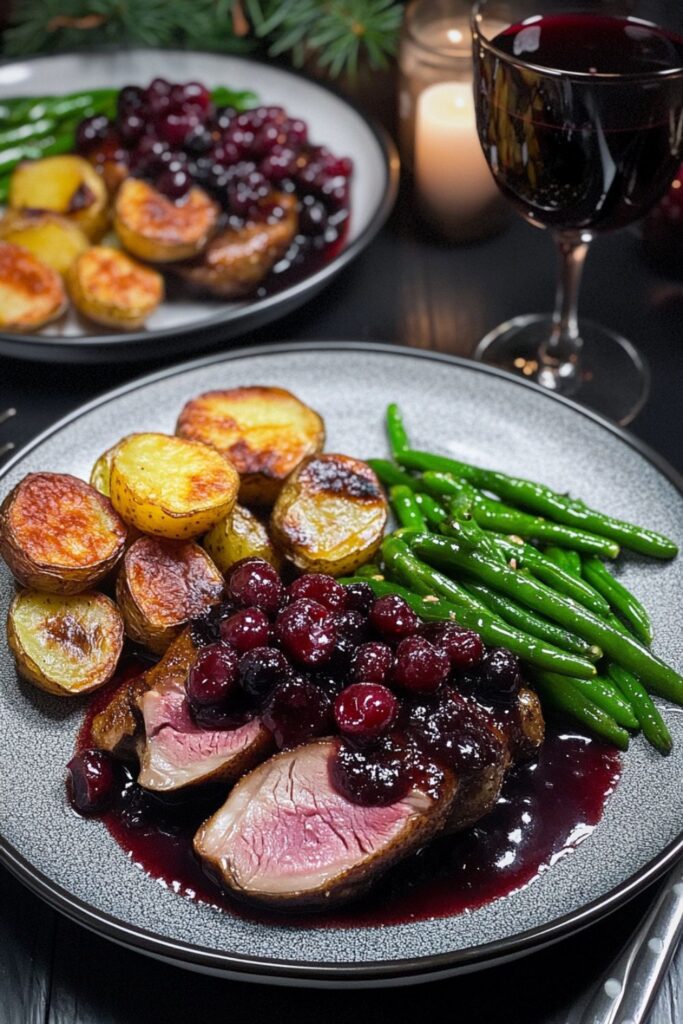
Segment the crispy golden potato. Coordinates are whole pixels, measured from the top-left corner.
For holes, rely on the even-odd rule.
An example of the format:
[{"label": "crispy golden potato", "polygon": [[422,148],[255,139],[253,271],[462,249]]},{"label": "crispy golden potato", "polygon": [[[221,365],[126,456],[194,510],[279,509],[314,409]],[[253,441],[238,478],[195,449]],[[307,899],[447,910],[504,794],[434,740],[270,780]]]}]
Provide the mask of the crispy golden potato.
[{"label": "crispy golden potato", "polygon": [[271,520],[271,535],[287,557],[299,568],[308,572],[325,572],[336,576],[349,574],[371,558],[379,548],[387,518],[387,503],[379,481],[369,465],[345,455],[325,453],[307,458],[286,482],[272,511]]},{"label": "crispy golden potato", "polygon": [[267,200],[271,205],[275,203],[282,214],[278,217],[273,214],[263,221],[247,223],[239,228],[227,227],[219,232],[211,241],[199,260],[189,265],[173,268],[182,278],[195,286],[226,299],[237,298],[248,294],[264,279],[278,261],[283,257],[296,234],[298,225],[297,200],[292,194],[278,193]]},{"label": "crispy golden potato", "polygon": [[85,482],[71,475],[55,473],[33,473],[26,476],[11,492],[0,507],[0,553],[17,580],[25,586],[49,592],[72,595],[94,586],[112,570],[123,553],[127,533],[125,525],[113,509],[110,501]]},{"label": "crispy golden potato", "polygon": [[89,241],[81,229],[65,217],[56,214],[30,210],[13,211],[9,210],[0,222],[0,239],[13,244],[22,246],[45,264],[63,276],[75,258],[88,247]]},{"label": "crispy golden potato", "polygon": [[67,286],[74,304],[80,313],[100,324],[121,329],[132,329],[142,326],[149,315],[157,308],[164,295],[164,279],[155,271],[138,263],[119,250],[103,246],[93,246],[84,252],[71,264],[67,276]]},{"label": "crispy golden potato", "polygon": [[239,476],[228,460],[206,445],[158,433],[145,433],[130,436],[122,441],[114,455],[110,475],[111,500],[115,508],[126,522],[151,535],[182,540],[200,535],[230,513],[235,503],[239,486]]},{"label": "crispy golden potato", "polygon": [[135,256],[153,263],[166,263],[195,257],[205,247],[215,227],[218,214],[217,206],[203,190],[194,186],[182,200],[172,201],[143,180],[130,177],[122,183],[117,193],[114,210],[114,223],[117,234],[124,247]]},{"label": "crispy golden potato", "polygon": [[274,502],[285,479],[305,457],[322,450],[325,439],[324,423],[321,417],[287,390],[274,387],[251,386],[204,393],[186,403],[177,422],[176,433],[180,436],[210,445],[229,458],[241,475],[240,502],[269,505]]},{"label": "crispy golden potato", "polygon": [[24,591],[16,596],[11,604],[8,619],[8,642],[16,661],[19,674],[42,689],[60,696],[77,696],[99,688],[109,680],[115,671],[122,649],[124,636],[123,621],[115,604],[103,594],[90,592],[74,595],[61,595]]},{"label": "crispy golden potato", "polygon": [[220,571],[225,574],[237,562],[246,557],[258,557],[266,560],[279,570],[283,561],[270,539],[266,526],[250,511],[242,505],[236,504],[231,514],[218,522],[204,537],[202,544]]},{"label": "crispy golden potato", "polygon": [[9,186],[9,205],[11,209],[23,209],[51,211],[65,216],[74,223],[92,240],[100,240],[108,225],[107,192],[104,182],[87,160],[75,155],[59,155],[21,163],[13,171]]},{"label": "crispy golden potato", "polygon": [[55,270],[40,261],[26,249],[17,245],[0,241],[0,327],[9,330],[22,332],[38,329],[61,315],[66,307],[66,296],[61,277]]},{"label": "crispy golden potato", "polygon": [[128,636],[159,654],[163,653],[191,618],[200,616],[221,599],[224,588],[223,577],[207,553],[197,543],[172,541],[149,537],[141,537],[133,543],[126,553],[118,576],[116,589],[117,601],[123,616]]}]

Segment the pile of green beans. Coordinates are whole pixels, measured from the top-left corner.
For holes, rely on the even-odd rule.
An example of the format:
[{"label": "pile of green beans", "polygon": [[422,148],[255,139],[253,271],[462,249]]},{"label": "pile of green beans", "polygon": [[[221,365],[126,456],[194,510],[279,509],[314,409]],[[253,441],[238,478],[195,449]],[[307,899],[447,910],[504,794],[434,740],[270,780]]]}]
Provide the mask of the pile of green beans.
[{"label": "pile of green beans", "polygon": [[359,574],[377,594],[400,593],[423,618],[451,620],[479,632],[486,644],[507,647],[526,664],[529,677],[544,701],[625,750],[631,731],[639,730],[662,754],[671,751],[671,735],[649,692],[683,705],[683,677],[651,652],[652,626],[645,607],[607,568],[604,559],[616,559],[621,547],[659,559],[673,558],[679,549],[671,539],[637,525],[610,517],[546,486],[435,454],[412,449],[399,408],[393,403],[387,409],[387,428],[392,459],[368,460],[387,490],[399,528],[383,540],[380,563],[363,569]]},{"label": "pile of green beans", "polygon": [[[74,148],[76,130],[81,119],[100,114],[114,119],[119,89],[106,88],[84,91],[58,96],[17,97],[0,100],[0,203],[7,201],[11,173],[19,162],[71,152]],[[231,106],[240,111],[254,105],[257,100],[256,94],[246,91],[239,92],[223,87],[212,90],[212,99],[217,106]]]}]

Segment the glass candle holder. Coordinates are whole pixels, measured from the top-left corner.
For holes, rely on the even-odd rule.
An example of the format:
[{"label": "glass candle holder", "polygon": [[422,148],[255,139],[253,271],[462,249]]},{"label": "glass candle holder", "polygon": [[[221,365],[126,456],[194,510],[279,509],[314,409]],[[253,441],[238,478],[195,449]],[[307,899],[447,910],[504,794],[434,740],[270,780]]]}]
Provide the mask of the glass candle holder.
[{"label": "glass candle holder", "polygon": [[438,231],[454,241],[475,241],[497,233],[506,223],[508,212],[482,152],[477,133],[473,95],[472,39],[470,24],[471,4],[465,0],[413,0],[406,10],[400,52],[399,113],[399,137],[403,166],[413,171],[415,188],[421,212]]}]

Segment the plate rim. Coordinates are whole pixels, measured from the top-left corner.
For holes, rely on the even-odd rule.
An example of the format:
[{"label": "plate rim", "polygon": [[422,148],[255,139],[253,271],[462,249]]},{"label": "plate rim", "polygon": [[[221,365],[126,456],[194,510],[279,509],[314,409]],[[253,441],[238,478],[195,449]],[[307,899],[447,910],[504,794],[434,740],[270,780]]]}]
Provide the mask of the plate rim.
[{"label": "plate rim", "polygon": [[[352,961],[322,962],[271,959],[218,950],[166,938],[98,910],[40,872],[0,833],[0,863],[46,903],[95,933],[134,950],[186,968],[237,978],[245,981],[327,985],[351,984],[364,985],[416,983],[477,969],[514,959],[584,929],[631,899],[659,877],[683,852],[683,831],[646,864],[608,892],[574,911],[517,934],[468,948],[425,956],[358,963]],[[551,402],[559,402],[611,433],[654,465],[683,497],[683,476],[664,457],[627,430],[569,398],[545,390],[538,385],[500,369],[459,356],[376,341],[323,340],[319,341],[295,341],[245,346],[169,366],[134,379],[79,406],[36,436],[0,468],[0,481],[36,447],[84,415],[138,389],[216,363],[263,355],[305,352],[369,352],[445,363],[470,372],[492,376],[535,392]]]},{"label": "plate rim", "polygon": [[[299,78],[333,96],[350,107],[368,128],[378,145],[383,158],[384,190],[382,197],[366,226],[357,237],[317,271],[290,286],[247,305],[214,314],[199,322],[152,330],[60,336],[0,331],[0,343],[17,349],[15,357],[22,358],[21,349],[28,343],[33,350],[55,348],[55,359],[60,348],[67,348],[73,356],[80,351],[103,350],[115,357],[123,349],[139,343],[149,342],[150,346],[162,339],[179,339],[213,334],[225,324],[245,319],[245,325],[252,315],[262,324],[274,319],[280,304],[284,306],[283,315],[288,312],[290,303],[303,302],[309,290],[312,296],[359,255],[370,243],[386,222],[394,207],[398,194],[401,164],[397,146],[389,132],[353,100],[332,84],[299,69],[290,68],[257,55],[221,53],[209,50],[136,46],[127,53],[179,54],[218,57],[268,67],[288,76]],[[31,63],[56,59],[83,57],[83,51],[68,50],[53,54],[36,54],[1,63]],[[122,51],[112,48],[100,47],[88,51],[89,57],[110,57]]]}]

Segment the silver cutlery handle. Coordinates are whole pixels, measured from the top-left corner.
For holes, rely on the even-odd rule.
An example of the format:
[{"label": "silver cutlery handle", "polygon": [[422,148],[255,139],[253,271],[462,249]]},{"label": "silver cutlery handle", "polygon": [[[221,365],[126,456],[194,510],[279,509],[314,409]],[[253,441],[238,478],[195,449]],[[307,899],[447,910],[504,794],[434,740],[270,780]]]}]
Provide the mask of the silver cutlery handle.
[{"label": "silver cutlery handle", "polygon": [[667,878],[652,908],[634,935],[603,977],[584,1011],[575,1020],[575,1024],[643,1024],[683,932],[683,869],[680,863]]}]

